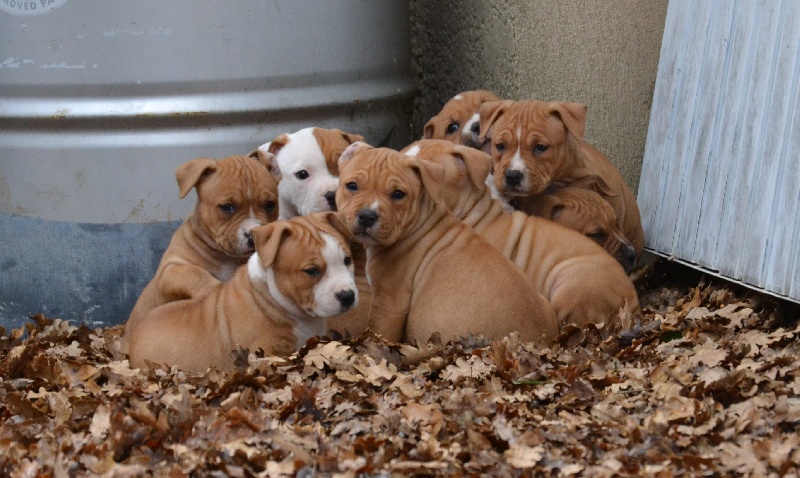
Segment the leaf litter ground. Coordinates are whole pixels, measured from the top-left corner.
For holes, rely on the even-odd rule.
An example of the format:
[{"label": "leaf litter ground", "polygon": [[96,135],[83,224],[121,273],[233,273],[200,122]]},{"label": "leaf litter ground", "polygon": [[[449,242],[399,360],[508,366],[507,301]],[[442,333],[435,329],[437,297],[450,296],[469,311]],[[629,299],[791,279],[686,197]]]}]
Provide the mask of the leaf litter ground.
[{"label": "leaf litter ground", "polygon": [[238,350],[236,371],[188,375],[176,369],[145,372],[131,369],[118,347],[122,326],[94,330],[37,315],[22,329],[0,333],[0,475],[13,477],[126,476],[479,476],[797,476],[800,463],[800,330],[796,308],[667,263],[656,263],[639,282],[643,316],[620,315],[624,326],[620,331],[567,327],[554,347],[540,350],[511,336],[495,342],[472,336],[444,344],[435,338],[419,347],[389,343],[370,333],[347,339],[314,338],[296,354],[282,359]]}]

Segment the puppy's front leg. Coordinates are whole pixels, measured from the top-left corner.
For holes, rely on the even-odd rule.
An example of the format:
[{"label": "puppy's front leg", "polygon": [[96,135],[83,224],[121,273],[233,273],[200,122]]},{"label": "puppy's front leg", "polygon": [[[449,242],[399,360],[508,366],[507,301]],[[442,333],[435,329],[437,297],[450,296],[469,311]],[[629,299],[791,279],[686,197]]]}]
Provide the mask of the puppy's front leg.
[{"label": "puppy's front leg", "polygon": [[373,296],[369,316],[369,328],[389,341],[398,342],[404,339],[405,329],[411,301],[411,292],[405,288],[390,288],[377,284],[373,284]]},{"label": "puppy's front leg", "polygon": [[158,284],[164,298],[169,302],[176,300],[202,297],[215,287],[221,282],[203,268],[188,264],[169,264],[161,271]]}]

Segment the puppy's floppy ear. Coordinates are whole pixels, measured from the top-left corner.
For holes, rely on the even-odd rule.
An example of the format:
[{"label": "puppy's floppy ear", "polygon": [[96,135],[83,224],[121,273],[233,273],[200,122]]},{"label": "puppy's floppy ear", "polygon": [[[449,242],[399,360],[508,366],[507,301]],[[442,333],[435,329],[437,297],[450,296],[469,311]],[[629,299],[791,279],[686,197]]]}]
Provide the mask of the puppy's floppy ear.
[{"label": "puppy's floppy ear", "polygon": [[285,133],[278,136],[265,146],[267,146],[267,151],[275,155],[277,155],[280,150],[286,145],[289,139],[288,134]]},{"label": "puppy's floppy ear", "polygon": [[362,141],[356,141],[346,148],[341,154],[338,160],[338,166],[340,170],[344,166],[352,159],[354,155],[363,149],[370,149],[371,147],[366,143]]},{"label": "puppy's floppy ear", "polygon": [[432,199],[437,202],[441,202],[441,198],[444,191],[445,168],[441,165],[421,158],[417,158],[408,160],[411,168],[420,176],[423,188]]},{"label": "puppy's floppy ear", "polygon": [[258,149],[250,153],[248,156],[257,160],[266,166],[270,172],[277,181],[280,181],[282,176],[275,154],[269,152],[268,149],[262,146]]},{"label": "puppy's floppy ear", "polygon": [[326,212],[325,215],[325,219],[335,230],[341,234],[347,243],[351,246],[357,242],[355,237],[346,225],[340,213],[334,212]]},{"label": "puppy's floppy ear", "polygon": [[435,131],[435,121],[436,117],[432,117],[426,124],[424,128],[423,135],[423,139],[433,139]]},{"label": "puppy's floppy ear", "polygon": [[480,126],[479,138],[491,139],[490,133],[493,125],[505,112],[510,106],[514,104],[514,100],[501,100],[497,101],[490,101],[482,103],[479,110]]},{"label": "puppy's floppy ear", "polygon": [[615,197],[620,194],[611,189],[601,176],[590,174],[573,181],[568,185],[591,190],[603,196],[608,197]]},{"label": "puppy's floppy ear", "polygon": [[583,142],[586,122],[587,106],[579,103],[563,102],[552,102],[548,104],[549,112],[559,117],[566,127],[569,132],[577,139]]},{"label": "puppy's floppy ear", "polygon": [[180,165],[176,170],[176,178],[179,188],[179,197],[182,198],[186,196],[193,187],[195,187],[202,177],[208,172],[216,170],[216,160],[207,158],[199,158]]},{"label": "puppy's floppy ear", "polygon": [[457,160],[463,162],[466,171],[476,188],[481,189],[485,186],[485,182],[492,168],[492,159],[490,155],[479,150],[460,145],[455,147],[453,153]]},{"label": "puppy's floppy ear", "polygon": [[268,268],[274,261],[282,241],[291,234],[291,227],[288,221],[277,221],[272,223],[254,228],[251,232],[255,247],[255,251],[257,252],[263,268]]},{"label": "puppy's floppy ear", "polygon": [[340,130],[336,129],[336,130],[344,139],[344,140],[350,144],[360,141],[361,142],[365,142],[365,138],[359,134],[349,133],[344,132]]}]

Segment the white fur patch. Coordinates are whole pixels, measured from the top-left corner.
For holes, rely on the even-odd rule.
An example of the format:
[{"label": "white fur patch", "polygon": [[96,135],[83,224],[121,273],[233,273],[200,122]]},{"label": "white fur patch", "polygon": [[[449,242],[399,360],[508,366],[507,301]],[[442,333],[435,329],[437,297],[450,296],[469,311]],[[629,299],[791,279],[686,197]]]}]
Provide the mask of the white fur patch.
[{"label": "white fur patch", "polygon": [[347,255],[345,251],[337,241],[330,235],[322,233],[325,245],[321,251],[327,265],[325,274],[314,288],[315,309],[314,314],[319,317],[327,317],[344,312],[339,301],[336,297],[337,293],[344,291],[353,291],[355,295],[354,306],[358,303],[358,293],[354,279],[354,267],[352,261],[349,266],[344,265],[344,260]]},{"label": "white fur patch", "polygon": [[244,254],[252,250],[248,243],[249,241],[247,235],[255,228],[262,225],[261,221],[255,219],[251,208],[251,213],[249,218],[242,221],[237,231],[237,253]]},{"label": "white fur patch", "polygon": [[479,113],[474,113],[464,124],[462,130],[462,135],[466,137],[473,137],[473,139],[477,139],[477,135],[471,131],[474,124],[478,123],[480,119]]},{"label": "white fur patch", "polygon": [[460,94],[458,94],[454,96],[453,99],[459,100],[463,99],[463,96]]},{"label": "white fur patch", "polygon": [[[327,167],[324,155],[313,133],[313,128],[306,128],[288,135],[287,144],[279,150],[276,159],[282,178],[278,185],[280,219],[286,219],[315,212],[330,211],[330,206],[324,196],[326,192],[335,191],[338,187],[338,177],[331,174]],[[295,174],[303,170],[309,175],[306,179],[299,179]]]},{"label": "white fur patch", "polygon": [[414,145],[404,154],[407,156],[417,156],[420,150],[421,149],[419,145]]},{"label": "white fur patch", "polygon": [[305,315],[301,309],[292,301],[289,298],[282,294],[277,285],[275,278],[274,270],[269,266],[266,270],[262,267],[258,253],[256,251],[247,262],[248,272],[251,282],[255,283],[259,282],[267,285],[270,294],[287,313],[297,320]]}]

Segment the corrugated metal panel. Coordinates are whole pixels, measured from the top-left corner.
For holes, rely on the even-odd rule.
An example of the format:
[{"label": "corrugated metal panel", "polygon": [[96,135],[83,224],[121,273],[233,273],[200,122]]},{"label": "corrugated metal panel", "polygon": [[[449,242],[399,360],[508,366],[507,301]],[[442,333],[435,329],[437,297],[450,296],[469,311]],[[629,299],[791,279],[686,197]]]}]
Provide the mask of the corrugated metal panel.
[{"label": "corrugated metal panel", "polygon": [[649,249],[771,293],[800,301],[800,219],[800,110],[797,99],[800,92],[800,2],[792,0],[774,1],[743,0],[727,2],[671,0],[668,10],[638,197]]}]

